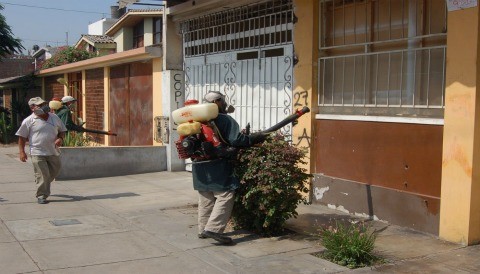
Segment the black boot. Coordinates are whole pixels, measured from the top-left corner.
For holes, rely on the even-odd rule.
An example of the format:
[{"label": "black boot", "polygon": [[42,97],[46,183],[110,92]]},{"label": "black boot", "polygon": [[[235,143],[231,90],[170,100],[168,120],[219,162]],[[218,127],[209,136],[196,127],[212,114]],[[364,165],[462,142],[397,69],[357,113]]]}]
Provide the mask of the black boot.
[{"label": "black boot", "polygon": [[219,233],[212,232],[210,231],[204,230],[201,234],[202,236],[207,237],[213,239],[222,244],[227,244],[225,245],[232,244],[233,242],[233,240],[229,237],[223,235]]}]

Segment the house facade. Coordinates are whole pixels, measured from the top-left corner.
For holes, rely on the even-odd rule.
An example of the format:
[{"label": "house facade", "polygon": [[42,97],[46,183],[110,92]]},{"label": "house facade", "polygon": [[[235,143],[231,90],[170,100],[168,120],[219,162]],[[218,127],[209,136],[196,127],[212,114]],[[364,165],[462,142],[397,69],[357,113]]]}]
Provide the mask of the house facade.
[{"label": "house facade", "polygon": [[476,99],[479,6],[456,10],[443,1],[306,0],[241,1],[215,0],[209,1],[185,1],[167,8],[166,29],[178,34],[169,36],[168,43],[182,44],[182,57],[165,55],[167,62],[183,68],[185,75],[184,98],[199,98],[212,88],[225,93],[236,110],[235,117],[242,127],[249,121],[257,131],[263,129],[298,108],[308,105],[313,111],[300,120],[298,125],[284,130],[291,133],[293,144],[308,148],[309,170],[314,176],[311,189],[312,202],[356,215],[369,217],[438,235],[444,239],[465,244],[480,243],[480,205],[475,198],[480,191],[477,173],[478,153],[475,136],[478,131]]},{"label": "house facade", "polygon": [[111,54],[116,52],[116,44],[113,39],[109,36],[105,35],[83,35],[74,47],[78,49],[82,49],[94,54],[97,56],[101,56]]},{"label": "house facade", "polygon": [[[161,37],[150,32],[156,27],[152,25],[162,19],[162,10],[132,10],[122,16],[107,30],[105,35],[83,35],[76,46],[80,48],[98,52],[98,57],[49,69],[41,70],[37,75],[42,78],[43,96],[48,99],[70,95],[78,99],[75,115],[85,123],[85,128],[115,132],[117,136],[106,136],[95,134],[89,134],[92,139],[100,145],[124,146],[147,145],[161,145],[154,141],[153,118],[159,106],[154,107],[153,100],[160,91],[159,85],[161,81],[160,76],[162,58]],[[127,35],[135,33],[135,37]],[[137,30],[133,32],[136,25]]]},{"label": "house facade", "polygon": [[46,60],[51,58],[54,55],[60,50],[60,47],[56,47],[47,46],[39,48],[31,54],[34,59],[34,70],[40,70],[43,64]]},{"label": "house facade", "polygon": [[[93,126],[119,133],[118,139],[109,137],[97,141],[105,145],[163,145],[167,147],[169,170],[181,170],[185,165],[175,156],[176,125],[168,118],[171,111],[183,106],[184,99],[201,99],[208,90],[220,90],[237,110],[233,115],[242,128],[249,122],[253,130],[265,129],[302,107],[308,106],[312,111],[301,118],[296,126],[282,128],[283,133],[289,135],[294,145],[308,149],[308,170],[314,175],[310,193],[312,202],[349,213],[372,218],[434,234],[445,240],[466,244],[480,243],[480,203],[474,198],[480,194],[477,157],[480,151],[476,142],[479,124],[476,94],[479,12],[478,6],[456,10],[447,6],[445,1],[421,0],[270,0],[260,1],[207,0],[167,2],[165,13],[145,10],[129,11],[106,32],[116,43],[117,53],[41,71],[45,98],[68,94],[72,88],[58,83],[59,77],[78,82],[77,88],[83,92],[82,113],[87,127]],[[139,135],[150,137],[140,142],[134,138]],[[159,45],[157,37],[163,37]]]},{"label": "house facade", "polygon": [[12,115],[18,125],[24,117],[15,113],[19,111],[19,104],[24,101],[26,98],[35,94],[40,94],[40,87],[38,82],[33,75],[34,67],[34,60],[31,56],[17,55],[13,55],[2,59],[0,62],[0,107],[10,110],[14,109],[15,110]]}]

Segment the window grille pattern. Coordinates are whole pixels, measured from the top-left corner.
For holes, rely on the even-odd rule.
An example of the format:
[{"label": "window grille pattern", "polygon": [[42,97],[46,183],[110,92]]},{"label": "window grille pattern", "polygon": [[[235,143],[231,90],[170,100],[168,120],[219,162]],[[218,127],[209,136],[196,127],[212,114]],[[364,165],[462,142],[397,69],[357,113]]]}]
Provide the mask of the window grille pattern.
[{"label": "window grille pattern", "polygon": [[320,0],[320,42],[318,66],[319,100],[320,113],[399,116],[443,117],[445,81],[445,72],[447,11],[445,1],[423,0]]},{"label": "window grille pattern", "polygon": [[246,49],[289,44],[293,41],[292,35],[294,19],[292,4],[291,0],[275,0],[254,5],[248,5],[220,12],[210,14],[185,21],[181,23],[181,31],[183,35],[184,43],[184,56],[188,57],[225,52],[233,50],[242,50]]}]

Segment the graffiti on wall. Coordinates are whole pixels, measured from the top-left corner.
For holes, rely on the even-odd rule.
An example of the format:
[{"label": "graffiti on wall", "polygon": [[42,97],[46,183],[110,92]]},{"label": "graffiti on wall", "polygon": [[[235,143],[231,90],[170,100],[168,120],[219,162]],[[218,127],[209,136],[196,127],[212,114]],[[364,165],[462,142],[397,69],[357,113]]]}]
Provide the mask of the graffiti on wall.
[{"label": "graffiti on wall", "polygon": [[[184,72],[182,71],[175,71],[172,76],[173,82],[172,80],[172,85],[174,98],[172,111],[176,109],[178,109],[184,106],[184,96],[185,92],[184,87]],[[177,130],[177,125],[172,119],[172,130]]]},{"label": "graffiti on wall", "polygon": [[[294,108],[297,109],[307,105],[308,108],[308,92],[304,90],[300,90],[302,91],[296,91],[293,96],[294,100]],[[302,146],[307,147],[309,148],[311,144],[311,136],[308,135],[307,129],[308,128],[304,127],[299,130],[303,133],[298,137],[298,141],[293,144],[298,147]]]},{"label": "graffiti on wall", "polygon": [[177,109],[183,106],[183,100],[184,96],[183,87],[183,72],[175,72],[173,76],[174,101],[176,105],[176,108],[174,109]]},{"label": "graffiti on wall", "polygon": [[306,91],[299,91],[294,93],[294,101],[295,99],[294,107],[300,107],[307,106],[308,108],[308,92]]}]

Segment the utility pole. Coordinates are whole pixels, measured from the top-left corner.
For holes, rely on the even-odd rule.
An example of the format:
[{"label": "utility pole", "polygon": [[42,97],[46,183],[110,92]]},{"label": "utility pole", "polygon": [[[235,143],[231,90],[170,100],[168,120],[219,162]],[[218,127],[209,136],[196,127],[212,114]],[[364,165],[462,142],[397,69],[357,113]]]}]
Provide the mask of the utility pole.
[{"label": "utility pole", "polygon": [[70,45],[68,43],[68,32],[66,32],[66,46]]}]

